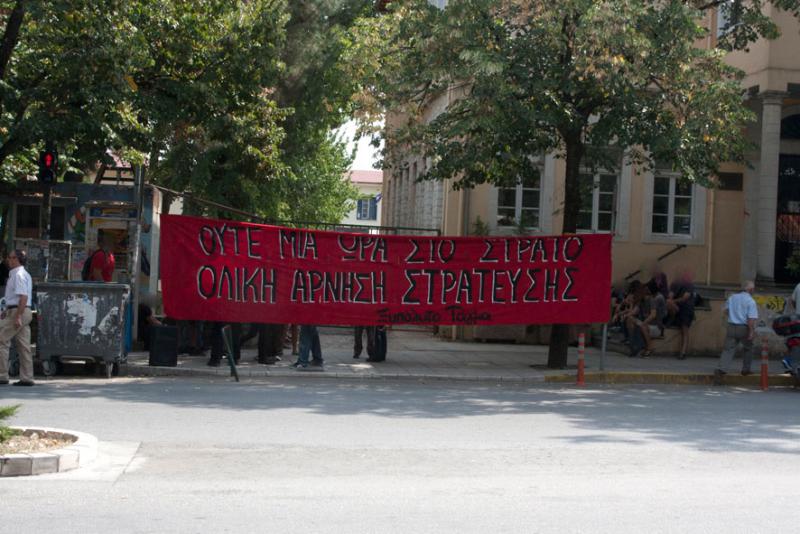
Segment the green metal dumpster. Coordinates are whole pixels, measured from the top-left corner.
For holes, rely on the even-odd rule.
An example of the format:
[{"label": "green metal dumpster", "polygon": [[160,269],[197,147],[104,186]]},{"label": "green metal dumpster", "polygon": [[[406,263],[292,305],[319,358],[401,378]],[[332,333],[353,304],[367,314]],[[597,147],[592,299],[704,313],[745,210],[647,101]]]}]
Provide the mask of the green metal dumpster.
[{"label": "green metal dumpster", "polygon": [[127,284],[87,282],[42,282],[35,286],[38,316],[37,353],[46,375],[54,375],[62,358],[81,359],[103,365],[106,376],[110,377],[118,371],[119,364],[125,362],[127,355],[125,347],[125,312],[131,291]]}]

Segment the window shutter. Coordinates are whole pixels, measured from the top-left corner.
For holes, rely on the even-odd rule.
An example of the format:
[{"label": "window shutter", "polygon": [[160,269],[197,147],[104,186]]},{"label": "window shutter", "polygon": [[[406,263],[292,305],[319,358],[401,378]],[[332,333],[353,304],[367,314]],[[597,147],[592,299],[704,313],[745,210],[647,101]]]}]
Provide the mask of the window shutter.
[{"label": "window shutter", "polygon": [[375,197],[371,197],[369,200],[369,220],[376,220],[377,218],[377,203]]},{"label": "window shutter", "polygon": [[361,199],[357,200],[357,219],[359,220],[363,219],[362,215],[363,211],[362,212],[363,201],[364,200]]}]

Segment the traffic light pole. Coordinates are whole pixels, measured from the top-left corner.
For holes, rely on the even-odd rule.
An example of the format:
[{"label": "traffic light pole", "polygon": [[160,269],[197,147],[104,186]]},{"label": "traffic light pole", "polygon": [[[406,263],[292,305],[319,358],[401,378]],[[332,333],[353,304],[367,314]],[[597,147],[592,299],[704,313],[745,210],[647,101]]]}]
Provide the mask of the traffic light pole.
[{"label": "traffic light pole", "polygon": [[138,323],[140,319],[138,315],[138,307],[140,296],[141,247],[141,238],[143,219],[145,173],[143,165],[136,165],[134,168],[134,192],[136,207],[136,224],[131,253],[130,279],[131,297],[133,304],[133,339],[138,341]]},{"label": "traffic light pole", "polygon": [[[43,197],[42,206],[40,214],[41,232],[41,239],[47,242],[50,238],[52,203],[52,181],[43,182]],[[49,255],[45,253],[44,260],[44,280],[46,281],[49,276]],[[52,142],[47,142],[46,151],[53,153],[54,151]]]},{"label": "traffic light pole", "polygon": [[52,201],[52,184],[45,184],[43,187],[43,196],[41,218],[41,240],[49,240],[50,236]]}]

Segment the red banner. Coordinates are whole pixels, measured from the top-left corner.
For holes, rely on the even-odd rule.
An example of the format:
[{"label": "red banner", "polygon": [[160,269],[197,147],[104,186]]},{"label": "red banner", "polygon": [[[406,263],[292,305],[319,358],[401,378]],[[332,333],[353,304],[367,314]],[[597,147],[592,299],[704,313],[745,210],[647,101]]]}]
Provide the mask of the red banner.
[{"label": "red banner", "polygon": [[172,318],[232,322],[359,325],[408,323],[417,324],[512,324],[605,322],[610,318],[611,238],[609,234],[517,237],[435,237],[375,235],[306,230],[184,216],[161,215],[161,273],[165,312]]}]

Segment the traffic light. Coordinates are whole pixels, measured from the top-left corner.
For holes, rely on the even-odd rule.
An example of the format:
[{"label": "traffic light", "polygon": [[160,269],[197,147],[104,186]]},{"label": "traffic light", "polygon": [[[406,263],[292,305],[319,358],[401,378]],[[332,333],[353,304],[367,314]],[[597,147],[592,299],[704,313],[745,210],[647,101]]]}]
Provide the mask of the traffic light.
[{"label": "traffic light", "polygon": [[54,150],[51,149],[40,152],[39,161],[39,167],[38,180],[44,183],[54,183],[56,180],[56,175],[58,163],[58,153]]}]

